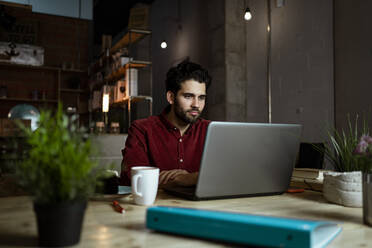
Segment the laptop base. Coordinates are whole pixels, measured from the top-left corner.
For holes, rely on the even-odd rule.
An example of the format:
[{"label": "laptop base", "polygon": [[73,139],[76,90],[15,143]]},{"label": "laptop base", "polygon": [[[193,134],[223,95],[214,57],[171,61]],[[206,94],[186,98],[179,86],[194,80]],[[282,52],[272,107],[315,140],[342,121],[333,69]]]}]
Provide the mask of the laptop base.
[{"label": "laptop base", "polygon": [[179,186],[181,187],[176,187],[172,186],[174,187],[164,187],[163,189],[166,193],[182,198],[195,201],[206,200],[227,199],[236,198],[249,197],[264,196],[279,195],[285,193],[283,192],[279,192],[261,193],[253,194],[233,195],[222,196],[206,197],[199,197],[195,194],[196,188],[197,187],[185,187]]}]

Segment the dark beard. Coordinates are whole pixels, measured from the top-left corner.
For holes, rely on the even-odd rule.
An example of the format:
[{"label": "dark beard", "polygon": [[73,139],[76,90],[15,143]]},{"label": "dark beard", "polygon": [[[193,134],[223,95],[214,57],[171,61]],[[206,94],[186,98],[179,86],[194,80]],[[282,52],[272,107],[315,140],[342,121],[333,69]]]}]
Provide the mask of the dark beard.
[{"label": "dark beard", "polygon": [[[182,111],[182,110],[179,105],[177,101],[177,99],[174,103],[174,109],[176,117],[177,117],[185,123],[189,124],[193,124],[194,123],[198,120],[199,116],[200,116],[200,112],[198,108],[196,108],[186,111]],[[199,115],[198,115],[194,117],[190,116],[192,117],[187,116],[187,112],[189,112],[190,111],[198,111],[199,113]]]}]

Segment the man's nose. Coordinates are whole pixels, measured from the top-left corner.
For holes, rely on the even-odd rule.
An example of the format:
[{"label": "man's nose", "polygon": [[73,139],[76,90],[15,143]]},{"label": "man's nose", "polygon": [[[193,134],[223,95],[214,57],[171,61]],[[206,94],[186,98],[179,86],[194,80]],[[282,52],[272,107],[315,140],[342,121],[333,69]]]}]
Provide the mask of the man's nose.
[{"label": "man's nose", "polygon": [[192,107],[197,107],[198,109],[200,105],[199,100],[198,98],[194,98],[192,102]]}]

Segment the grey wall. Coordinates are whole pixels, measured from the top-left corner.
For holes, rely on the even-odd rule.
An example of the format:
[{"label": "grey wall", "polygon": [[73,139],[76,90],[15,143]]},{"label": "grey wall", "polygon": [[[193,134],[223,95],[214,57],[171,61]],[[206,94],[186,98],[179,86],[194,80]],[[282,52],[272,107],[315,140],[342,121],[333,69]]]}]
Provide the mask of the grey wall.
[{"label": "grey wall", "polygon": [[280,122],[299,123],[303,124],[303,140],[313,142],[325,141],[325,127],[334,124],[333,53],[333,10],[332,1],[316,0],[311,1],[301,0],[287,0],[282,8],[275,7],[275,1],[272,1],[272,71],[272,114],[273,122]]},{"label": "grey wall", "polygon": [[208,60],[208,66],[209,71],[212,76],[212,83],[208,91],[207,104],[205,112],[208,119],[215,120],[226,120],[226,56],[225,49],[226,51],[225,30],[225,0],[209,0],[205,2],[207,6],[207,11],[205,15],[204,21],[207,21],[207,32],[209,33],[208,44],[207,48],[209,53]]},{"label": "grey wall", "polygon": [[[372,74],[372,34],[371,30],[372,16],[370,12],[372,8],[372,1],[354,0],[355,1],[345,0],[337,0],[335,3],[335,83],[336,81],[335,89],[336,125],[339,130],[347,128],[347,114],[350,114],[353,118],[358,112],[361,116],[363,113],[371,115],[372,102],[371,98],[372,86],[371,82]],[[370,117],[370,128],[372,131],[372,122]]]},{"label": "grey wall", "polygon": [[269,122],[268,85],[268,69],[267,64],[270,54],[271,58],[271,77],[272,123],[299,123],[304,125],[302,141],[315,142],[322,141],[326,138],[324,126],[333,124],[334,114],[333,81],[333,14],[332,1],[316,0],[312,1],[300,0],[286,0],[284,6],[278,8],[274,0],[270,1],[271,33],[271,42],[268,43],[269,34],[267,30],[268,22],[268,1],[256,0],[248,1],[253,15],[252,20],[247,22],[242,18],[245,7],[245,1],[241,0],[225,1],[226,19],[225,23],[226,87],[226,120],[256,122]]},{"label": "grey wall", "polygon": [[267,29],[268,20],[267,13],[267,1],[251,1],[249,4],[253,17],[249,22],[244,21],[245,25],[246,53],[246,74],[247,78],[246,97],[246,114],[247,121],[254,122],[268,122],[268,98],[267,75]]},{"label": "grey wall", "polygon": [[240,0],[234,0],[232,1],[225,1],[225,58],[226,80],[225,88],[226,92],[225,109],[226,109],[225,120],[232,121],[246,121],[246,105],[247,97],[246,90],[247,86],[246,69],[246,62],[247,58],[246,53],[246,39],[245,20],[242,18],[245,7],[244,1]]},{"label": "grey wall", "polygon": [[[154,114],[160,113],[167,104],[165,96],[165,82],[166,74],[170,67],[176,65],[184,59],[189,56],[192,61],[207,66],[209,58],[209,32],[207,32],[207,18],[205,14],[207,5],[205,1],[191,0],[158,0],[153,2],[151,9],[151,28],[153,32],[152,41],[153,75],[153,82]],[[168,44],[167,49],[161,49],[160,44],[162,40],[166,40]]]}]

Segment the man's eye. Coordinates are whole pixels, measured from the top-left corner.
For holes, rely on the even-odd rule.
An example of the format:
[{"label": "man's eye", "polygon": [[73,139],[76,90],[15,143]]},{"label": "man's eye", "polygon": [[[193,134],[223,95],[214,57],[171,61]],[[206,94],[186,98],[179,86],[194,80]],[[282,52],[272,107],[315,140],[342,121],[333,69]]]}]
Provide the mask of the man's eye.
[{"label": "man's eye", "polygon": [[193,97],[190,95],[187,95],[183,96],[187,99],[189,99]]},{"label": "man's eye", "polygon": [[199,99],[200,100],[204,101],[206,98],[206,96],[200,96]]}]

